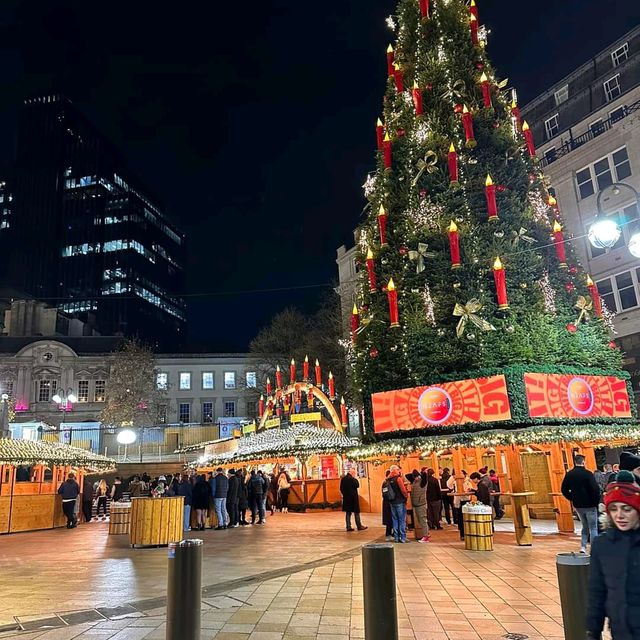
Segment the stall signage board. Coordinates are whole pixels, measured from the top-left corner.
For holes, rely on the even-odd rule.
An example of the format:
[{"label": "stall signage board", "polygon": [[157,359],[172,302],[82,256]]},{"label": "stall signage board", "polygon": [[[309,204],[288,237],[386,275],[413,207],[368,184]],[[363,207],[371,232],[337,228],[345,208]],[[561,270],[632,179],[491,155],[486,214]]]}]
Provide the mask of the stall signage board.
[{"label": "stall signage board", "polygon": [[337,478],[338,476],[337,460],[335,456],[320,456],[321,466],[321,478],[326,479]]},{"label": "stall signage board", "polygon": [[321,422],[321,412],[307,412],[309,413],[292,414],[290,417],[290,422],[293,423],[316,422]]},{"label": "stall signage board", "polygon": [[221,454],[238,452],[238,439],[228,439],[226,440],[222,440],[205,446],[205,451],[204,453],[205,457],[214,457]]},{"label": "stall signage board", "polygon": [[275,428],[280,426],[281,421],[280,417],[277,417],[266,420],[264,427],[267,429]]},{"label": "stall signage board", "polygon": [[438,385],[418,387],[373,394],[372,399],[374,430],[377,433],[424,428],[435,426],[459,425],[471,422],[475,423],[505,421],[512,419],[505,376],[498,375],[489,377],[443,383]]},{"label": "stall signage board", "polygon": [[245,435],[256,431],[256,426],[255,422],[245,425],[243,425],[242,430]]},{"label": "stall signage board", "polygon": [[524,379],[530,418],[556,417],[561,418],[607,417],[610,418],[630,418],[632,415],[626,380],[610,376],[604,376],[526,373]]}]

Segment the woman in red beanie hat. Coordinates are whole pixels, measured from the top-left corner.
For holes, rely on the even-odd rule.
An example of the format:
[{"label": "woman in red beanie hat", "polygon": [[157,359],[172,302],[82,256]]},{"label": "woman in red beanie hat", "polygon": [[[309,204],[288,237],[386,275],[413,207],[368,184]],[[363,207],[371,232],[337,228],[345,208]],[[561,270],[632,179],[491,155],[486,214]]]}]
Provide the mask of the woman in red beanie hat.
[{"label": "woman in red beanie hat", "polygon": [[587,614],[587,637],[591,640],[600,640],[605,619],[608,618],[613,640],[640,640],[640,487],[634,482],[635,476],[628,471],[620,471],[615,481],[607,486],[604,501],[611,527],[593,541],[591,551],[589,593],[589,602]]}]

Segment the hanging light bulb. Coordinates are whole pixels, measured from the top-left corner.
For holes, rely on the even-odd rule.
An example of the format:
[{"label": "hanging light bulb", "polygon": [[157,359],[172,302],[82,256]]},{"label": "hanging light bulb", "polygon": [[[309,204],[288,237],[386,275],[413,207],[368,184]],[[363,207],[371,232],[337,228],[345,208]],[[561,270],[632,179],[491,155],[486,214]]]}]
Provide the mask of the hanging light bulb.
[{"label": "hanging light bulb", "polygon": [[637,258],[640,258],[640,231],[636,231],[630,238],[628,244],[628,248],[631,255]]},{"label": "hanging light bulb", "polygon": [[604,249],[613,247],[619,239],[621,234],[621,229],[618,223],[611,218],[600,218],[593,223],[589,229],[588,234],[589,243],[596,248]]}]

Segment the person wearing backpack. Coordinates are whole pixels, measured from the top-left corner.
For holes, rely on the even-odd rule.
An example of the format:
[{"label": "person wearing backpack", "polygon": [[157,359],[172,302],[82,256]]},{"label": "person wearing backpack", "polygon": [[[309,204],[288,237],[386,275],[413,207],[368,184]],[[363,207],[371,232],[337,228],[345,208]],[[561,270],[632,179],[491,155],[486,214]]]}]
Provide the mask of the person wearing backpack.
[{"label": "person wearing backpack", "polygon": [[393,464],[390,468],[390,473],[386,483],[386,487],[383,487],[383,496],[386,492],[386,499],[390,502],[393,526],[394,541],[398,543],[407,543],[406,526],[406,519],[407,513],[406,506],[408,493],[402,477],[400,467]]}]

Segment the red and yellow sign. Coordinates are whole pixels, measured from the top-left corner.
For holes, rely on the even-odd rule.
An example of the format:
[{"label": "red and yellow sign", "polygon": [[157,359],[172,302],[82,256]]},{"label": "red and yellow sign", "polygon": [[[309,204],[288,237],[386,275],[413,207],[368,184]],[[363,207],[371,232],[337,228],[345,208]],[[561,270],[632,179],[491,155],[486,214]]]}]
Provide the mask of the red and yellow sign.
[{"label": "red and yellow sign", "polygon": [[524,378],[530,418],[548,417],[562,418],[607,417],[628,418],[632,416],[626,381],[612,376],[602,376],[558,374],[525,373]]},{"label": "red and yellow sign", "polygon": [[398,430],[406,430],[438,426],[458,425],[473,422],[493,422],[511,420],[511,414],[505,377],[500,375],[489,377],[451,382],[425,387],[419,387],[373,394],[372,399],[374,426],[374,432],[380,433]]}]

